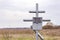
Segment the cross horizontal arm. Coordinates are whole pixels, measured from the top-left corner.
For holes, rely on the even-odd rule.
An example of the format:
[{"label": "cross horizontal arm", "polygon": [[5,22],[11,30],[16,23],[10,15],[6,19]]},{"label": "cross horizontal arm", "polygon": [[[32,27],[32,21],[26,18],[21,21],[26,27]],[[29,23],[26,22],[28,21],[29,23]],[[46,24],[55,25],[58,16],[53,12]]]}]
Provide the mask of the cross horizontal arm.
[{"label": "cross horizontal arm", "polygon": [[32,22],[34,20],[24,20],[22,21],[28,22]]},{"label": "cross horizontal arm", "polygon": [[[29,13],[36,13],[36,11],[29,11]],[[45,11],[38,11],[38,13],[45,13]]]},{"label": "cross horizontal arm", "polygon": [[[34,20],[24,20],[22,21],[28,22],[32,22]],[[51,21],[52,20],[41,20],[45,22]]]},{"label": "cross horizontal arm", "polygon": [[42,20],[45,22],[52,21],[50,20]]}]

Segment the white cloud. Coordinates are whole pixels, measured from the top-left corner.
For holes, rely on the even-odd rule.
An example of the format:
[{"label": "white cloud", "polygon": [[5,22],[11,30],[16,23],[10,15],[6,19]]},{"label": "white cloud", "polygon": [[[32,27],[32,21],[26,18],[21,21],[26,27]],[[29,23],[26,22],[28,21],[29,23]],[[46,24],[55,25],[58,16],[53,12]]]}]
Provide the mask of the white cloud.
[{"label": "white cloud", "polygon": [[[46,14],[39,14],[42,15],[44,18],[48,19],[52,19],[53,22],[58,24],[59,23],[60,25],[59,21],[60,13],[59,9],[60,11],[60,7],[59,4],[60,6],[60,1],[58,0],[0,0],[0,25],[1,27],[5,27],[8,26],[6,27],[11,26],[12,27],[13,25],[13,27],[17,26],[15,27],[19,26],[30,26],[32,24],[30,23],[25,23],[24,24],[23,19],[32,19],[33,16],[35,16],[35,14],[29,14],[28,11],[33,10],[35,10],[35,3],[37,3],[38,1],[39,5],[39,10],[46,10]],[[46,17],[47,17],[48,18],[46,18]],[[54,21],[55,20],[57,21]],[[29,25],[27,25],[27,24],[28,24]]]}]

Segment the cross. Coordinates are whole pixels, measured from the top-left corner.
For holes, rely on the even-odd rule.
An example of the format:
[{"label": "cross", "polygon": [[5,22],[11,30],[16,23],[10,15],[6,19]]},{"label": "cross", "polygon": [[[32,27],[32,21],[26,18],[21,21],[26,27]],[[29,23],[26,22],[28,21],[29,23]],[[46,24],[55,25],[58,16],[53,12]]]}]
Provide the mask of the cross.
[{"label": "cross", "polygon": [[[29,22],[33,22],[33,27],[32,25],[33,28],[31,29],[35,30],[36,36],[36,40],[38,40],[38,36],[39,36],[41,40],[45,40],[44,39],[41,35],[41,33],[40,35],[38,31],[39,29],[40,31],[39,27],[40,29],[40,25],[42,25],[42,21],[51,21],[49,20],[42,20],[42,17],[38,17],[38,13],[45,13],[45,11],[38,11],[38,3],[36,3],[36,11],[29,11],[29,13],[36,13],[36,17],[33,17],[33,20],[23,20]],[[35,29],[35,27],[36,27],[36,28]],[[37,29],[38,29],[38,30],[37,30]]]},{"label": "cross", "polygon": [[[29,13],[36,13],[36,17],[38,17],[38,14],[41,13],[45,13],[45,11],[38,11],[38,3],[36,3],[36,11],[29,11]],[[27,21],[30,22],[34,20],[25,20],[23,21]],[[49,20],[41,20],[45,22],[46,21],[51,21]]]},{"label": "cross", "polygon": [[36,3],[36,11],[29,11],[29,13],[36,13],[36,17],[38,17],[38,13],[45,13],[45,11],[38,11],[38,3]]},{"label": "cross", "polygon": [[[45,13],[45,11],[38,11],[38,3],[36,3],[36,11],[29,11],[29,13],[36,13],[36,17],[38,18],[38,13]],[[29,22],[35,21],[33,20],[23,20]],[[45,22],[46,21],[51,21],[49,20],[41,20]]]}]

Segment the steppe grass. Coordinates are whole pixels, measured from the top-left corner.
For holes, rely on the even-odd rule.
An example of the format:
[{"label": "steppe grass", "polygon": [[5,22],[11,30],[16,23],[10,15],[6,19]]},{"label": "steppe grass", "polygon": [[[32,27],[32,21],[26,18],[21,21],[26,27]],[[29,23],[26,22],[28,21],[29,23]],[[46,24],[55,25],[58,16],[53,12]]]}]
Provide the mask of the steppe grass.
[{"label": "steppe grass", "polygon": [[[33,35],[27,34],[29,35],[25,34],[19,34],[22,36],[17,37],[16,34],[14,38],[12,35],[12,38],[9,38],[7,39],[3,37],[0,38],[0,40],[35,40],[35,35]],[[60,40],[60,36],[44,36],[44,40]]]}]

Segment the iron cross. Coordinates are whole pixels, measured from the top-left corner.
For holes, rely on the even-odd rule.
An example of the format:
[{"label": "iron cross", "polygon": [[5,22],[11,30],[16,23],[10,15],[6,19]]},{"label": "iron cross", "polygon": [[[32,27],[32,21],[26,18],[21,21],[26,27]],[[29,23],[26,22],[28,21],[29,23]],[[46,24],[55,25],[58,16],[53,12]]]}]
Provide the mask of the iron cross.
[{"label": "iron cross", "polygon": [[29,13],[36,13],[36,17],[38,17],[38,13],[45,13],[45,11],[39,11],[38,8],[38,3],[36,3],[36,11],[29,11]]},{"label": "iron cross", "polygon": [[[41,13],[45,13],[45,11],[39,11],[38,8],[38,3],[36,3],[36,11],[29,11],[29,13],[36,13],[36,17],[38,17],[38,14]],[[31,22],[34,20],[25,20],[23,21]],[[49,20],[41,20],[45,22],[47,21],[51,21]]]}]

